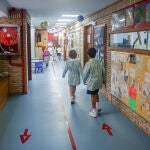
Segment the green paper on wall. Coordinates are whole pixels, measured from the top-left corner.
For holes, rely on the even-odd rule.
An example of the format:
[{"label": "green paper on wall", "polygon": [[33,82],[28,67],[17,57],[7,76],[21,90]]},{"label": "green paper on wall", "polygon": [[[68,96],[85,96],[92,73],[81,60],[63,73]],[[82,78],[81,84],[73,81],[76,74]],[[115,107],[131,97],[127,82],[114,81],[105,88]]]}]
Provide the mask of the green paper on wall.
[{"label": "green paper on wall", "polygon": [[134,98],[128,97],[128,106],[134,110],[136,110],[136,100],[132,99]]}]

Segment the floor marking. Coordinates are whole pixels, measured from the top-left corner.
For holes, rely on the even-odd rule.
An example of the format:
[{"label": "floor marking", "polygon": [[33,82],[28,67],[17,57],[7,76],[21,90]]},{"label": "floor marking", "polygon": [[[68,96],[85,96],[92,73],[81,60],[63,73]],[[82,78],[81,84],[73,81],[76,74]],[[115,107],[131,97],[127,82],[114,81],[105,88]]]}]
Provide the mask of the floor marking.
[{"label": "floor marking", "polygon": [[31,134],[28,134],[28,129],[25,129],[24,132],[24,134],[20,135],[20,139],[23,145],[25,142],[27,142],[27,141],[31,136]]},{"label": "floor marking", "polygon": [[76,150],[76,146],[74,140],[71,130],[68,119],[67,118],[67,117],[64,106],[62,103],[62,109],[64,114],[64,118],[68,132],[70,140],[72,146],[72,150]]},{"label": "floor marking", "polygon": [[[64,119],[66,124],[66,128],[67,128],[70,141],[71,142],[72,150],[76,150],[76,146],[74,140],[71,130],[67,116],[65,110],[63,102],[61,101],[62,110],[64,114]],[[54,74],[56,77],[55,70],[53,64],[52,65]]]},{"label": "floor marking", "polygon": [[112,128],[106,124],[104,123],[103,122],[102,129],[102,130],[106,130],[110,136],[114,136],[113,135],[111,131]]}]

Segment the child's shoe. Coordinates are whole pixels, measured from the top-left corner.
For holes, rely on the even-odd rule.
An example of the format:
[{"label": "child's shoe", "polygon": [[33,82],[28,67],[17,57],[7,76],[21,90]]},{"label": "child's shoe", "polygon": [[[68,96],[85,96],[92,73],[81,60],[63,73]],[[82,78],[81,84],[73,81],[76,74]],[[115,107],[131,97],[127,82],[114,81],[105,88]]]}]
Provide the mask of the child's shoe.
[{"label": "child's shoe", "polygon": [[89,112],[89,116],[94,117],[94,118],[97,117],[97,113],[95,109],[94,109]]}]

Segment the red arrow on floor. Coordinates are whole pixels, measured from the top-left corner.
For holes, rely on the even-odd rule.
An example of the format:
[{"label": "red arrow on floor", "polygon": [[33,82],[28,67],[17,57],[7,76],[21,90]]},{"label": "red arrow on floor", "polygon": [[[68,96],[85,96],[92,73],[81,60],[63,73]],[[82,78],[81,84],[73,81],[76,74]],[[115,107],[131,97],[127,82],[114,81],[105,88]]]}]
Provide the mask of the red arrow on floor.
[{"label": "red arrow on floor", "polygon": [[28,129],[26,129],[25,128],[24,133],[23,135],[20,135],[20,139],[23,145],[31,136],[31,134],[28,134]]},{"label": "red arrow on floor", "polygon": [[111,131],[112,128],[106,124],[104,123],[103,122],[102,129],[102,130],[106,130],[110,136],[114,136],[113,135]]}]

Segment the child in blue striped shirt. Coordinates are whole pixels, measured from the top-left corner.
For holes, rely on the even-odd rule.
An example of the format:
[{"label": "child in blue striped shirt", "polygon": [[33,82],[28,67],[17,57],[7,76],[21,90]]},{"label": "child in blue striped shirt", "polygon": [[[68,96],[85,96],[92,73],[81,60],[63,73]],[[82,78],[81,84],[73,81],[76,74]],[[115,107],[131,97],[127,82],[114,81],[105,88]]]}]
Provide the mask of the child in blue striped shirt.
[{"label": "child in blue striped shirt", "polygon": [[76,59],[77,57],[77,52],[74,50],[70,50],[69,54],[69,58],[71,58],[67,61],[66,62],[62,77],[64,78],[68,70],[68,81],[69,89],[71,100],[71,104],[75,104],[74,103],[75,98],[76,86],[80,84],[80,74],[82,77],[82,69],[80,61]]},{"label": "child in blue striped shirt", "polygon": [[103,63],[103,61],[95,59],[96,53],[96,49],[94,48],[89,48],[87,52],[89,58],[90,58],[88,62],[87,61],[83,70],[83,81],[87,86],[87,94],[90,94],[91,96],[92,111],[88,113],[90,114],[89,115],[93,117],[97,117],[97,110],[100,111],[101,111],[99,100],[99,96],[98,93],[100,88],[101,90],[105,75],[105,71]]}]

